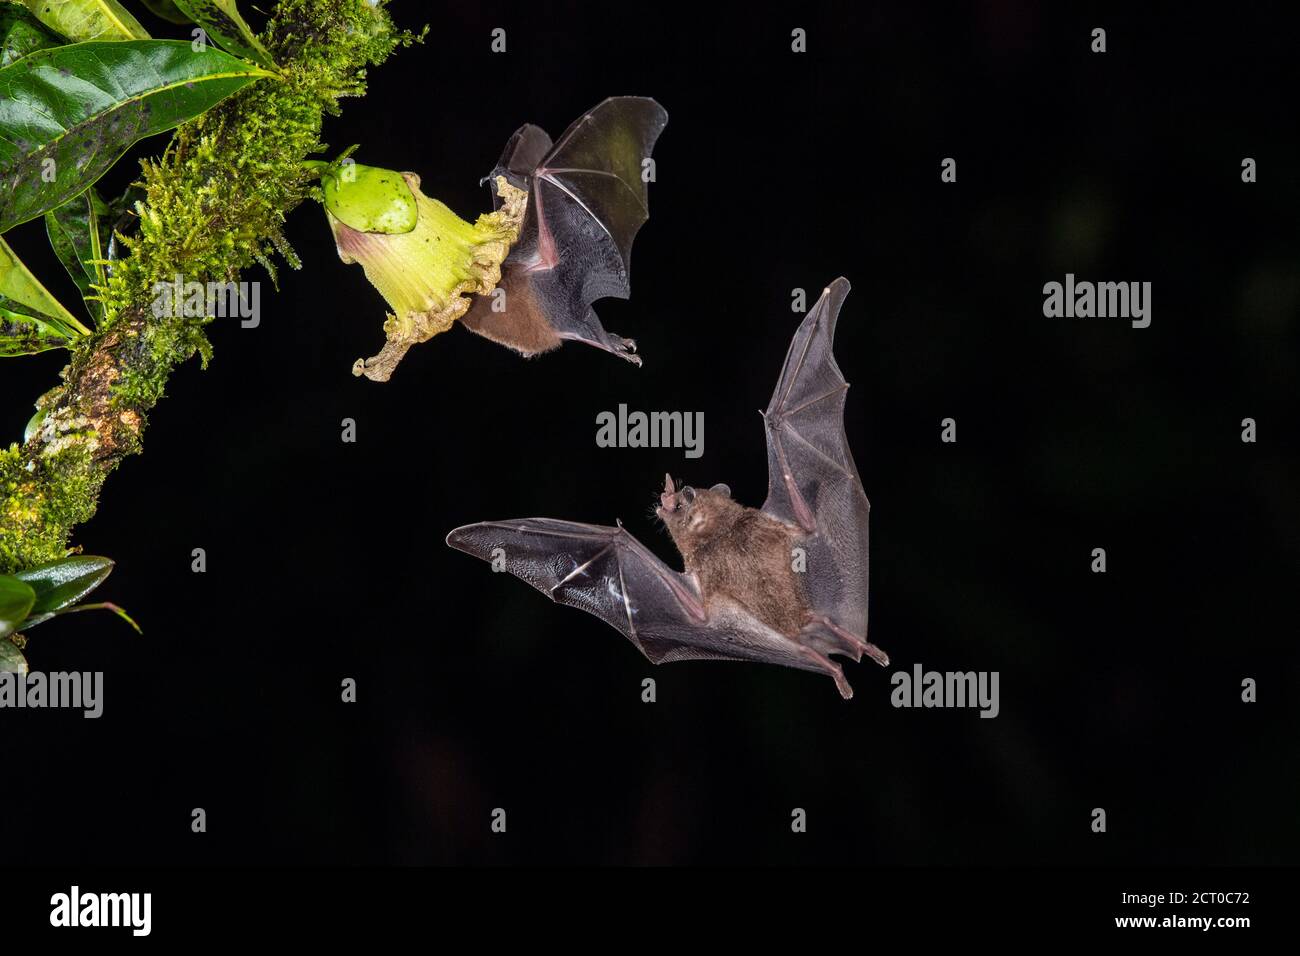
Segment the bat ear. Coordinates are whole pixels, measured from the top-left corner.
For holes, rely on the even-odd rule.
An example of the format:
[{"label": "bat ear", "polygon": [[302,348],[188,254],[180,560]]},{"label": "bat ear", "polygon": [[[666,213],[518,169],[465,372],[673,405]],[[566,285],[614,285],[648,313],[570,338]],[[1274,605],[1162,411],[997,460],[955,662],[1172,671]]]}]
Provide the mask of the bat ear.
[{"label": "bat ear", "polygon": [[718,492],[729,498],[731,497],[731,490],[727,484],[719,483],[713,486],[710,490],[714,492]]}]

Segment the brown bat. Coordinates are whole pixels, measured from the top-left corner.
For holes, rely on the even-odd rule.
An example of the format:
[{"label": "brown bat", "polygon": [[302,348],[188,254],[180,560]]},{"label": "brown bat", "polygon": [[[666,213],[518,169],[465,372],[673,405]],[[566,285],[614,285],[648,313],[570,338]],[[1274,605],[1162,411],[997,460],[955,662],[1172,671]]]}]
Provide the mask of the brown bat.
[{"label": "brown bat", "polygon": [[617,628],[653,663],[694,659],[759,661],[829,674],[846,700],[853,692],[831,653],[859,660],[864,654],[886,667],[888,655],[867,641],[868,504],[843,430],[843,412],[847,385],[832,355],[834,327],[850,283],[840,277],[827,288],[796,332],[764,420],[769,464],[769,494],[761,511],[735,502],[725,484],[705,490],[676,486],[668,475],[656,511],[683,557],[685,572],[672,570],[618,524],[612,527],[541,518],[478,523],[455,529],[447,537],[448,545],[489,561],[503,560],[504,568],[562,604],[581,608]]}]

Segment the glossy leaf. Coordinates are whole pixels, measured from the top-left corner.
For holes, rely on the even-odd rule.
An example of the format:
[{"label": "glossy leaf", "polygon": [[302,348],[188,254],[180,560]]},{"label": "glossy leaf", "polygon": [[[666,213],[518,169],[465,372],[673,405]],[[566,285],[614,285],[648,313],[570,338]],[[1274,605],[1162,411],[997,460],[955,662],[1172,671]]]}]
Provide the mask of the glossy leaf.
[{"label": "glossy leaf", "polygon": [[0,308],[53,321],[73,334],[89,334],[89,330],[76,319],[31,273],[12,250],[4,239],[0,236]]},{"label": "glossy leaf", "polygon": [[27,7],[46,26],[73,41],[149,39],[149,34],[137,20],[116,0],[25,0]]},{"label": "glossy leaf", "polygon": [[197,23],[227,51],[267,66],[273,66],[273,61],[269,53],[240,14],[235,0],[175,0],[175,4]]},{"label": "glossy leaf", "polygon": [[35,594],[35,600],[29,612],[32,616],[60,611],[73,605],[96,588],[111,572],[115,562],[105,557],[78,555],[62,559],[16,573],[12,576],[30,586]]},{"label": "glossy leaf", "polygon": [[20,674],[26,674],[28,670],[27,662],[21,651],[7,639],[0,638],[0,672],[8,672]]},{"label": "glossy leaf", "polygon": [[142,0],[143,5],[157,16],[169,22],[177,24],[187,24],[192,22],[192,18],[181,10],[173,0]]},{"label": "glossy leaf", "polygon": [[99,302],[92,299],[105,284],[104,262],[107,257],[106,247],[111,226],[109,208],[92,186],[77,197],[46,213],[45,220],[48,238],[57,255],[80,290],[88,310],[97,322],[102,318],[102,308]]},{"label": "glossy leaf", "polygon": [[0,9],[0,67],[7,66],[15,60],[37,50],[60,45],[66,41],[43,25],[25,8],[16,4],[4,4]]},{"label": "glossy leaf", "polygon": [[34,354],[60,347],[66,347],[89,330],[71,315],[33,276],[4,240],[0,237],[0,358]]},{"label": "glossy leaf", "polygon": [[11,575],[0,575],[0,638],[4,638],[15,632],[28,614],[35,600],[35,591],[27,584]]},{"label": "glossy leaf", "polygon": [[63,204],[94,183],[136,140],[168,130],[198,115],[255,80],[272,74],[209,46],[196,52],[186,41],[140,40],[80,43],[35,52],[0,70],[0,232]]}]

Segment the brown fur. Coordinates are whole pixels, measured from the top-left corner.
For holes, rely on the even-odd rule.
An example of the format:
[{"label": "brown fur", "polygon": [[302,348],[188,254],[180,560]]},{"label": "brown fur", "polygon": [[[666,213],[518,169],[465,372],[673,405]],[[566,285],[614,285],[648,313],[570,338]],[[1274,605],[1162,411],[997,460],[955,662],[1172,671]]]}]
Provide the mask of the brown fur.
[{"label": "brown fur", "polygon": [[737,602],[773,629],[789,637],[799,633],[810,612],[799,578],[792,568],[793,531],[759,510],[736,503],[725,491],[683,489],[663,497],[658,511],[684,560],[686,571],[697,576],[706,604],[721,596]]},{"label": "brown fur", "polygon": [[470,330],[493,341],[513,349],[527,358],[559,347],[563,342],[536,304],[528,288],[527,279],[509,283],[505,292],[506,310],[501,312],[493,311],[494,296],[476,297],[470,309],[461,320]]}]

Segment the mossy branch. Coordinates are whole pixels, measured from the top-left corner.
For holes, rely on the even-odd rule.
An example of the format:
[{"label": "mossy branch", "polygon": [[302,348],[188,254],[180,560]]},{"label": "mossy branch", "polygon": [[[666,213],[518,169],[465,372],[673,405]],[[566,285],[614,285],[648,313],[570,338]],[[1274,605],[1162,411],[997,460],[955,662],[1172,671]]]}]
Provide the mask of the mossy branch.
[{"label": "mossy branch", "polygon": [[0,450],[0,574],[65,556],[73,527],[93,516],[102,482],[125,457],[140,450],[146,415],[162,396],[171,370],[197,353],[205,364],[212,352],[205,333],[206,320],[153,314],[154,285],[180,274],[188,281],[233,281],[241,270],[279,253],[294,267],[297,263],[281,232],[287,214],[307,197],[312,186],[303,162],[323,149],[320,138],[323,115],[337,113],[339,99],[364,94],[366,69],[414,38],[394,28],[383,0],[281,0],[262,38],[276,59],[281,76],[260,82],[178,129],[161,160],[143,162],[142,183],[145,189],[138,234],[128,240],[129,256],[117,265],[102,295],[107,315],[93,335],[77,346],[58,386],[39,399],[43,423],[25,443]]}]

